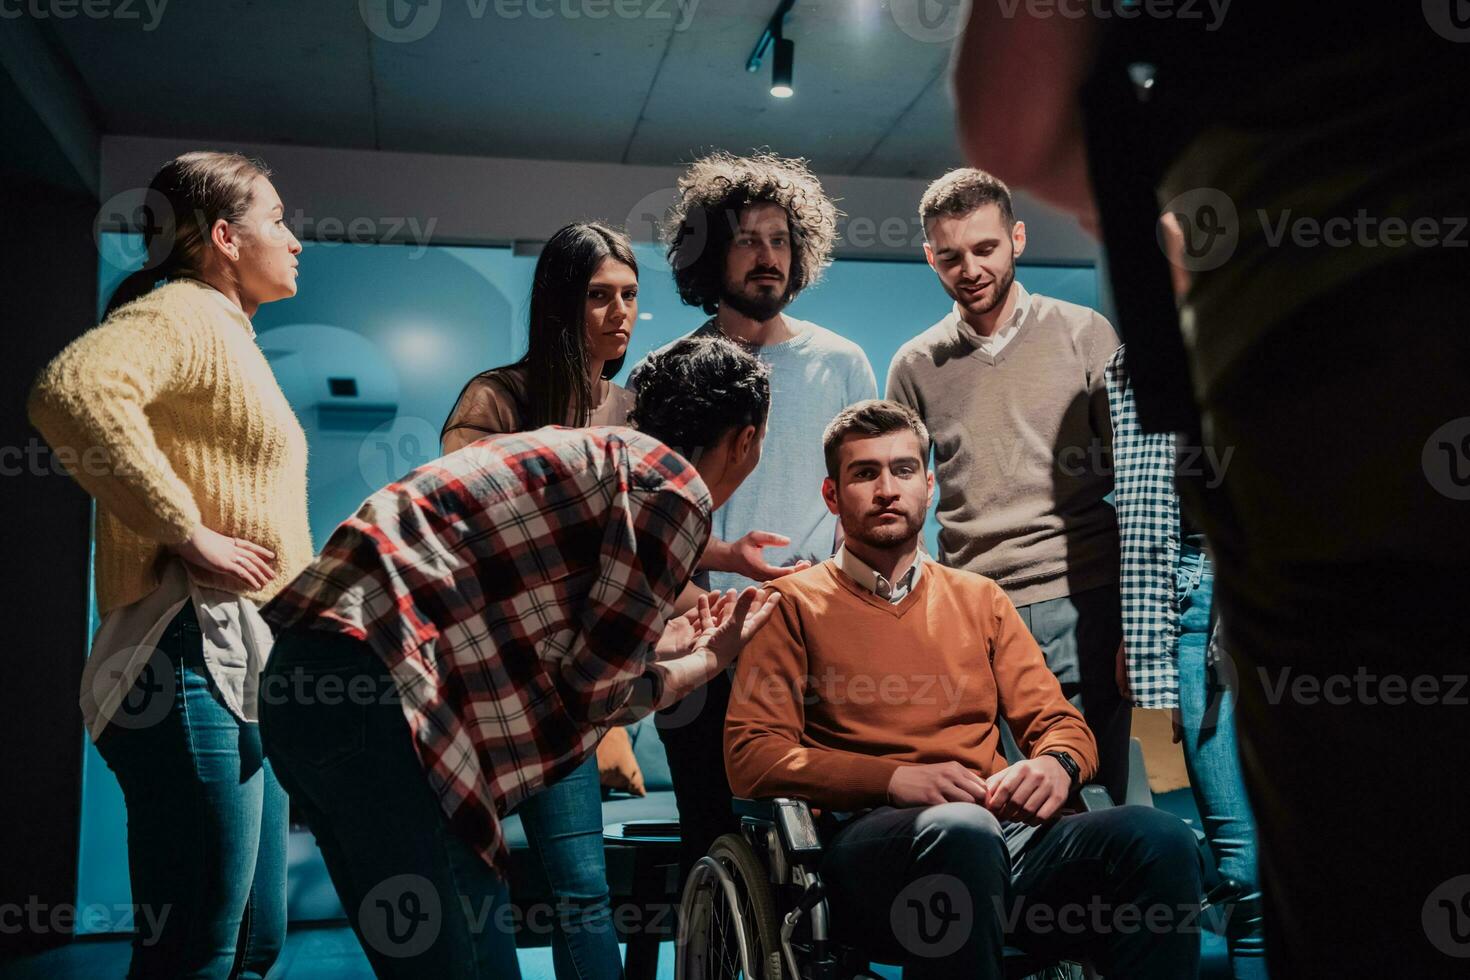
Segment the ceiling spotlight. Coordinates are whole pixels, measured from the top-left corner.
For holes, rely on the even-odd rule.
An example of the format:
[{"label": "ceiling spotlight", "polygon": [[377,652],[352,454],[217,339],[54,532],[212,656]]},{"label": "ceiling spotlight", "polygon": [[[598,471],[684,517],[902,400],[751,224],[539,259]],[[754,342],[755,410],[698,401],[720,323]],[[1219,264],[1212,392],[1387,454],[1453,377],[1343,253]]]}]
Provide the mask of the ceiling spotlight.
[{"label": "ceiling spotlight", "polygon": [[778,98],[789,98],[794,94],[793,81],[794,41],[778,37],[775,42],[771,95]]},{"label": "ceiling spotlight", "polygon": [[790,98],[794,93],[793,81],[794,42],[783,37],[784,19],[794,5],[796,0],[780,0],[778,6],[763,30],[746,62],[747,71],[753,73],[759,70],[766,51],[774,46],[771,95],[778,98]]}]

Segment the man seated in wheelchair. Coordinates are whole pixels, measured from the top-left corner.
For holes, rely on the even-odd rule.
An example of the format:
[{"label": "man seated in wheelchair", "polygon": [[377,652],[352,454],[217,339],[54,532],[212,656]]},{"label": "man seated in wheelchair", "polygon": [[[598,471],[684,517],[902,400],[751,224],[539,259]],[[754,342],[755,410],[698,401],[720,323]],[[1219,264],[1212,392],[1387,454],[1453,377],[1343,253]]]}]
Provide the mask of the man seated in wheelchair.
[{"label": "man seated in wheelchair", "polygon": [[[1097,770],[1097,747],[1080,713],[1069,704],[1007,595],[989,578],[943,566],[922,554],[918,540],[933,491],[927,430],[913,411],[891,401],[865,401],[840,412],[823,435],[828,473],[821,492],[846,534],[835,557],[766,586],[784,596],[774,615],[740,656],[726,723],[725,746],[729,781],[737,797],[800,797],[823,811],[824,848],[820,864],[836,938],[855,937],[905,962],[906,977],[1002,977],[1002,949],[1006,944],[1043,957],[1086,960],[1107,977],[1192,978],[1199,964],[1200,860],[1192,834],[1179,819],[1153,808],[1128,806],[1073,813],[1067,804]],[[1001,720],[1009,724],[1026,758],[1008,766],[1001,745]]]}]

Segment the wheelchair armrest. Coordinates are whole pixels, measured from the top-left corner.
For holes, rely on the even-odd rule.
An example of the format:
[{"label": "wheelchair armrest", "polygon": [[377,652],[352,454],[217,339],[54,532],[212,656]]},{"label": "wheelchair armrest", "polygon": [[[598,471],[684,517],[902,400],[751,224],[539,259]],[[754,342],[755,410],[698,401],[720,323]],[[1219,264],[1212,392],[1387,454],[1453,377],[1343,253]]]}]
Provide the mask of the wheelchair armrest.
[{"label": "wheelchair armrest", "polygon": [[733,801],[733,808],[735,816],[765,822],[773,822],[775,817],[777,798],[753,799],[735,797]]},{"label": "wheelchair armrest", "polygon": [[790,859],[797,862],[821,854],[821,845],[809,804],[803,799],[778,797],[758,800],[739,798],[733,799],[733,808],[738,818],[776,827],[784,851]]},{"label": "wheelchair armrest", "polygon": [[1078,792],[1083,809],[1087,812],[1092,812],[1112,808],[1116,805],[1105,788],[1099,784],[1088,784],[1081,787]]}]

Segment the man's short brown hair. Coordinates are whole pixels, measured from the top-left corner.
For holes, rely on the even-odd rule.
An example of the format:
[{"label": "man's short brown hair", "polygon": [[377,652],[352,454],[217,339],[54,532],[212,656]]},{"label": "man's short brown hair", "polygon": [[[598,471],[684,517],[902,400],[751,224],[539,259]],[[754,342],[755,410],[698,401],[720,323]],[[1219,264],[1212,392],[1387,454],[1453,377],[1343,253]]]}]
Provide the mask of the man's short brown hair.
[{"label": "man's short brown hair", "polygon": [[849,435],[872,437],[908,429],[917,436],[920,446],[921,463],[927,471],[930,442],[929,432],[920,417],[908,407],[891,400],[869,399],[852,404],[837,414],[824,431],[822,440],[828,476],[838,482],[840,447]]},{"label": "man's short brown hair", "polygon": [[921,198],[919,212],[926,236],[930,220],[939,216],[964,216],[988,204],[997,204],[1007,228],[1013,227],[1015,221],[1010,192],[1006,184],[987,172],[973,168],[960,168],[948,172],[931,183]]}]

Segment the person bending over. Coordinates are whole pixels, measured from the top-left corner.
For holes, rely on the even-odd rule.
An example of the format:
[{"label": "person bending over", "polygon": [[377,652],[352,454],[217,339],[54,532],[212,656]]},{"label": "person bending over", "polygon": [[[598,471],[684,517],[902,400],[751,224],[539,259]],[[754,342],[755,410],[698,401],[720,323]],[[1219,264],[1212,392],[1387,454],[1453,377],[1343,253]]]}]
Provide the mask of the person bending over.
[{"label": "person bending over", "polygon": [[[517,362],[478,373],[466,383],[441,431],[441,451],[448,454],[485,437],[534,429],[547,425],[588,426],[625,425],[634,400],[630,391],[610,380],[620,372],[638,315],[638,265],[631,243],[624,234],[592,221],[562,226],[546,243],[537,260],[529,306],[527,352]],[[553,963],[557,980],[616,980],[624,974],[617,933],[612,927],[603,840],[602,785],[645,795],[640,776],[631,781],[622,775],[623,763],[634,755],[627,729],[614,726],[578,770],[523,802],[516,812],[536,863],[543,869],[556,911],[550,928]]]},{"label": "person bending over", "polygon": [[[1201,889],[1198,851],[1186,825],[1160,810],[1126,806],[1097,812],[1061,813],[1074,790],[1097,772],[1097,746],[1081,715],[1067,700],[1011,601],[992,579],[933,562],[919,550],[919,535],[933,489],[927,431],[913,411],[893,401],[865,401],[840,413],[826,429],[824,498],[845,529],[845,543],[833,558],[768,586],[785,600],[740,656],[727,717],[725,743],[728,776],[735,793],[749,797],[796,796],[826,810],[823,873],[839,935],[861,936],[870,949],[876,939],[905,962],[905,977],[1000,978],[1006,942],[1042,955],[1088,959],[1108,977],[1194,977],[1199,962],[1199,937],[1193,927]],[[1004,720],[1027,758],[1008,766],[1002,753],[999,726]]]},{"label": "person bending over", "polygon": [[635,431],[626,427],[548,428],[485,439],[427,464],[372,495],[329,539],[320,556],[263,611],[280,634],[262,683],[262,734],[267,754],[315,835],[344,909],[377,975],[385,977],[514,977],[518,975],[500,816],[528,797],[576,771],[609,728],[677,700],[728,664],[777,603],[755,587],[713,600],[702,595],[694,612],[665,625],[710,536],[710,517],[759,461],[769,394],[765,368],[728,340],[689,340],[650,360],[633,378]]}]

